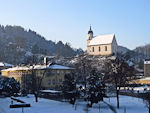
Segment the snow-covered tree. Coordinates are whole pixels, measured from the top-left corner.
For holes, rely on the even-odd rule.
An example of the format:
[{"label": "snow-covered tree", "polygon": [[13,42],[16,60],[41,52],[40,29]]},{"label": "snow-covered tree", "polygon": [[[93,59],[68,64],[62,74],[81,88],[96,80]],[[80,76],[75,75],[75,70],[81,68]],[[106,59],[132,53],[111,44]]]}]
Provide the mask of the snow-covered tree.
[{"label": "snow-covered tree", "polygon": [[1,81],[2,91],[6,92],[10,95],[14,95],[14,94],[19,92],[20,90],[20,83],[13,78],[5,78]]},{"label": "snow-covered tree", "polygon": [[103,101],[103,98],[105,94],[105,86],[102,79],[103,79],[103,75],[95,70],[92,70],[90,74],[87,79],[87,83],[86,96],[86,100],[90,103],[88,104],[90,108],[91,106],[92,108],[93,103],[98,103],[99,101]]},{"label": "snow-covered tree", "polygon": [[74,104],[76,99],[77,94],[76,85],[74,78],[74,74],[73,73],[71,74],[67,74],[65,75],[63,84],[62,89],[65,99],[69,99],[71,104]]}]

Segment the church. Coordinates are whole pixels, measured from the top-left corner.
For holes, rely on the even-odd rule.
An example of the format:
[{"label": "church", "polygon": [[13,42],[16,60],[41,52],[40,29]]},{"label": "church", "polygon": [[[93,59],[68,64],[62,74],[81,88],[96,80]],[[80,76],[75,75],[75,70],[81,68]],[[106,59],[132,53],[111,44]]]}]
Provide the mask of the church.
[{"label": "church", "polygon": [[115,36],[115,34],[111,34],[96,36],[94,38],[93,33],[93,32],[91,28],[91,25],[90,28],[88,32],[87,48],[87,54],[92,55],[96,55],[94,56],[98,55],[107,56],[112,55],[116,55],[117,53],[117,46],[118,48],[117,42]]}]

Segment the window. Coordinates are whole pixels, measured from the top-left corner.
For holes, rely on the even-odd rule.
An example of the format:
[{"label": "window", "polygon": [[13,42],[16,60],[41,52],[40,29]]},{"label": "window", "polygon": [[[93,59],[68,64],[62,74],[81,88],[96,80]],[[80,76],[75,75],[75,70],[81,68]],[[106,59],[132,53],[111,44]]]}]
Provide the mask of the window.
[{"label": "window", "polygon": [[105,51],[107,51],[107,46],[105,46]]},{"label": "window", "polygon": [[46,75],[46,77],[49,77],[51,73],[49,72],[47,72]]},{"label": "window", "polygon": [[53,79],[53,85],[55,85],[55,79]]},{"label": "window", "polygon": [[59,82],[62,82],[62,79],[59,79]]},{"label": "window", "polygon": [[99,51],[100,53],[101,49],[99,46]]},{"label": "window", "polygon": [[62,71],[62,75],[65,75],[65,73],[66,72]]},{"label": "window", "polygon": [[52,75],[56,75],[57,74],[55,70],[53,70],[52,73]]},{"label": "window", "polygon": [[58,69],[57,71],[57,75],[60,75],[60,71]]},{"label": "window", "polygon": [[49,80],[48,83],[49,86],[51,84],[51,80]]},{"label": "window", "polygon": [[94,47],[92,47],[92,51],[94,52]]}]

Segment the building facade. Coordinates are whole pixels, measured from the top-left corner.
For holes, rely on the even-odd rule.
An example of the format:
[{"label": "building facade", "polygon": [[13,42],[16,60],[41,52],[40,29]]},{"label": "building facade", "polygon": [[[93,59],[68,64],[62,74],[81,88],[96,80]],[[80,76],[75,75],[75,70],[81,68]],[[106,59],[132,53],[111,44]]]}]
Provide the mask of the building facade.
[{"label": "building facade", "polygon": [[34,73],[36,77],[36,79],[37,87],[41,82],[41,88],[44,89],[59,89],[59,88],[63,83],[65,74],[71,73],[74,69],[72,68],[60,65],[53,64],[53,65],[46,66],[44,65],[37,65],[33,67],[32,66],[28,67],[17,67],[5,69],[1,71],[2,73],[2,77],[10,77],[8,78],[14,77],[15,80],[19,81],[20,85],[21,83],[21,88],[23,88],[29,90],[31,88],[32,82],[31,84],[33,73]]},{"label": "building facade", "polygon": [[104,35],[97,36],[95,37],[93,36],[93,32],[90,26],[90,30],[88,32],[87,48],[87,53],[90,55],[100,55],[107,56],[112,55],[117,53],[117,49],[118,45],[117,47],[117,42],[114,34]]},{"label": "building facade", "polygon": [[150,60],[148,61],[144,61],[144,77],[150,77]]}]

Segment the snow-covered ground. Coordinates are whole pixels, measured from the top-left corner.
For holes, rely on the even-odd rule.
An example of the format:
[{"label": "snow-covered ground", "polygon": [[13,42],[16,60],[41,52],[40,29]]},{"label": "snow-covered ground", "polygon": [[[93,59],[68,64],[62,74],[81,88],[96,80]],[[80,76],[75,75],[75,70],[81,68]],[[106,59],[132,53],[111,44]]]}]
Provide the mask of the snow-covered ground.
[{"label": "snow-covered ground", "polygon": [[130,92],[139,93],[143,93],[150,92],[150,87],[146,85],[145,86],[133,87],[122,87],[119,89],[123,92]]},{"label": "snow-covered ground", "polygon": [[[99,104],[94,104],[92,108],[87,109],[86,106],[86,102],[84,102],[78,101],[74,106],[66,102],[62,102],[51,100],[40,98],[39,97],[39,101],[37,104],[34,100],[34,97],[31,95],[28,96],[30,97],[19,97],[19,98],[27,103],[30,103],[31,105],[31,107],[29,108],[24,108],[24,113],[113,113],[112,111],[106,103],[102,102],[98,103]],[[124,109],[126,108],[126,113],[148,113],[145,103],[144,104],[142,99],[140,99],[136,98],[127,96],[120,96],[120,109],[117,109],[116,106],[116,99],[117,98],[113,97],[109,99],[110,98],[106,98],[103,100],[112,106],[116,109],[117,113],[124,113]],[[11,102],[11,99],[9,98],[0,98],[0,113],[21,113],[23,109],[19,108],[10,109],[9,106]],[[99,105],[100,107],[100,112],[99,109]]]}]

